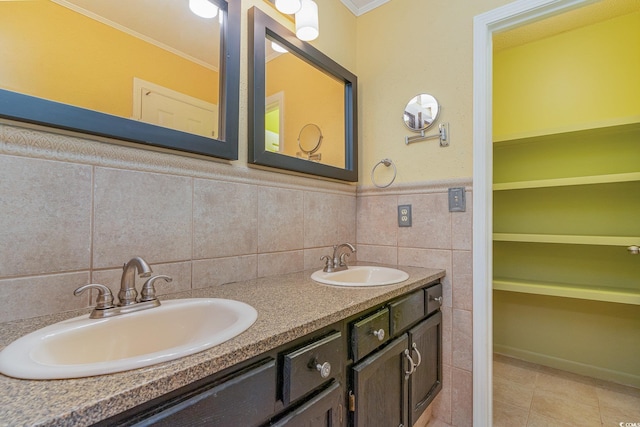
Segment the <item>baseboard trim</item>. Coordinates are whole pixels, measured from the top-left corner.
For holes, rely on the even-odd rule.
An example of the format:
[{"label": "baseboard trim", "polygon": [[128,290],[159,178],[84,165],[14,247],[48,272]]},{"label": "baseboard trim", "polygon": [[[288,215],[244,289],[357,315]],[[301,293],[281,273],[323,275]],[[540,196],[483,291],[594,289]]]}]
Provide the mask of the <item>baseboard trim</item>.
[{"label": "baseboard trim", "polygon": [[612,370],[556,357],[503,345],[494,344],[493,348],[495,353],[537,364],[581,375],[625,385],[640,388],[640,375],[635,375],[630,373]]}]

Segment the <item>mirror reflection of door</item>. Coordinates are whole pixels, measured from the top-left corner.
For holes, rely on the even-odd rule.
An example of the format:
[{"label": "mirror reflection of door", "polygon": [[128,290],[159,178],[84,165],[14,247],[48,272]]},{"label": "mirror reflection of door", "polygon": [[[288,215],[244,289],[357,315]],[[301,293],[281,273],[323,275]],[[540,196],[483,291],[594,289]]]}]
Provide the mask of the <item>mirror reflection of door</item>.
[{"label": "mirror reflection of door", "polygon": [[134,78],[134,113],[133,118],[148,123],[207,137],[217,137],[216,132],[218,128],[218,109],[217,105],[156,85]]},{"label": "mirror reflection of door", "polygon": [[284,139],[284,133],[280,131],[284,128],[284,92],[279,92],[266,98],[265,121],[265,148],[267,151],[279,153],[283,151],[285,142]]},{"label": "mirror reflection of door", "polygon": [[[210,105],[219,105],[219,79],[221,32],[226,13],[219,13],[215,19],[204,19],[191,12],[186,1],[163,0],[53,0],[49,1],[0,1],[0,37],[3,47],[0,51],[0,88],[16,92],[125,118],[134,117],[132,97],[132,81],[137,77],[169,89],[182,95],[190,101],[178,100],[186,105],[171,105],[172,113],[167,113],[165,102],[175,102],[177,97],[164,95],[152,101],[162,104],[150,122],[156,124],[169,123],[167,127],[186,131],[209,137],[219,134],[217,108]],[[176,123],[176,118],[184,116],[183,111],[176,115],[175,110],[185,108],[197,107]],[[202,102],[207,104],[206,111],[200,111]]]}]

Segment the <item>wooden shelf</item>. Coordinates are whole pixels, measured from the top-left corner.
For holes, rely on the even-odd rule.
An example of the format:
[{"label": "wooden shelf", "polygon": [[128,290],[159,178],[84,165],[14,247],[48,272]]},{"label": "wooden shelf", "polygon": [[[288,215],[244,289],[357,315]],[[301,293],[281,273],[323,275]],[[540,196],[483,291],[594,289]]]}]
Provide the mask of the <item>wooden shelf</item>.
[{"label": "wooden shelf", "polygon": [[622,288],[604,287],[582,286],[572,284],[544,282],[524,281],[500,278],[493,279],[493,289],[497,290],[551,296],[580,299],[637,305],[640,305],[640,289],[636,290]]},{"label": "wooden shelf", "polygon": [[575,177],[535,180],[511,182],[497,183],[493,184],[493,191],[513,190],[556,187],[614,183],[640,181],[640,172],[625,173],[600,175]]},{"label": "wooden shelf", "polygon": [[533,243],[573,244],[595,245],[618,246],[640,245],[640,236],[598,236],[576,235],[535,234],[503,233],[493,233],[493,241]]},{"label": "wooden shelf", "polygon": [[587,125],[581,125],[565,126],[534,131],[517,133],[509,135],[494,135],[494,143],[498,144],[524,140],[551,138],[557,138],[558,135],[570,137],[573,135],[581,136],[585,134],[589,134],[606,135],[619,129],[640,129],[640,115],[631,116],[608,120]]}]

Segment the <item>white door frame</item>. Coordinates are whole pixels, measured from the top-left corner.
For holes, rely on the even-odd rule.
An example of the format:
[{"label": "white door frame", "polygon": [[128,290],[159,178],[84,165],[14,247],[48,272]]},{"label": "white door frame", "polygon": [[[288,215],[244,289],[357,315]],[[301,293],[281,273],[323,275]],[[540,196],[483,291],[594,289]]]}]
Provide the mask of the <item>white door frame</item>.
[{"label": "white door frame", "polygon": [[473,424],[480,426],[488,426],[492,424],[492,355],[493,351],[492,320],[492,180],[493,169],[492,158],[493,154],[492,139],[492,106],[493,50],[492,41],[493,33],[506,30],[595,2],[597,0],[519,0],[474,17],[473,72],[473,255]]}]

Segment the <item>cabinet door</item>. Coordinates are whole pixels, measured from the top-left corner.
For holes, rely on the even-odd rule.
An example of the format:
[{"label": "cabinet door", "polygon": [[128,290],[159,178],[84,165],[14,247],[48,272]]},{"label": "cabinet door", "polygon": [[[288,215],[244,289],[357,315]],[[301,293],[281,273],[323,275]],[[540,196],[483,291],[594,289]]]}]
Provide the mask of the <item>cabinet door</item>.
[{"label": "cabinet door", "polygon": [[212,387],[204,387],[165,405],[157,409],[155,414],[139,422],[126,424],[138,427],[148,426],[185,427],[206,426],[227,427],[248,427],[258,425],[273,414],[275,402],[276,372],[275,361],[270,359],[261,365],[252,367],[225,381]]},{"label": "cabinet door", "polygon": [[353,381],[352,385],[355,402],[350,403],[353,419],[353,426],[358,427],[390,427],[407,426],[407,384],[405,373],[408,369],[407,358],[404,351],[408,349],[408,339],[406,333],[377,352],[368,357],[352,368]]},{"label": "cabinet door", "polygon": [[408,332],[411,357],[417,365],[409,378],[409,426],[413,425],[442,388],[442,315],[440,311],[417,325]]},{"label": "cabinet door", "polygon": [[342,427],[343,411],[343,390],[339,382],[334,382],[329,388],[321,393],[290,413],[280,420],[272,424],[273,427]]}]

